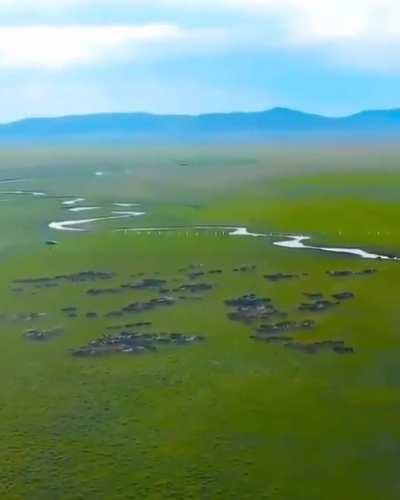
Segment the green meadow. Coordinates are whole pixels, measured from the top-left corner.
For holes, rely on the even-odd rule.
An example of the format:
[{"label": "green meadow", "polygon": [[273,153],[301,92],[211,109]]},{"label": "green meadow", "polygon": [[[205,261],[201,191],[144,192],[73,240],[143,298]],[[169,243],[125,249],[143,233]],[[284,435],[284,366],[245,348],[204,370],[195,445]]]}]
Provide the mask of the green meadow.
[{"label": "green meadow", "polygon": [[[400,455],[400,336],[399,323],[400,261],[368,260],[349,255],[274,246],[286,234],[311,235],[313,245],[359,248],[385,255],[400,256],[400,149],[393,147],[252,148],[235,146],[230,148],[166,149],[3,149],[0,153],[0,333],[0,498],[7,500],[123,500],[127,499],[292,500],[398,500],[400,493],[398,466]],[[252,338],[258,324],[230,320],[226,301],[251,293],[268,298],[291,321],[315,320],[315,329],[287,333],[298,346],[338,340],[353,350],[345,355],[326,348],[312,352]],[[144,332],[175,332],[204,337],[204,342],[187,345],[165,345],[147,353],[109,353],[97,356],[75,356],[74,351],[101,337],[111,325],[150,321]],[[88,288],[113,289],[144,279],[162,279],[176,301],[172,307],[162,307],[114,318],[107,315],[132,303],[149,301],[160,296],[159,290],[134,288],[115,293],[87,294]],[[49,288],[19,281],[79,273],[86,271],[114,273],[110,280],[90,282],[62,280]],[[147,215],[100,221],[74,227],[87,231],[58,231],[49,227],[50,222],[105,217],[116,211],[144,211]],[[345,291],[355,297],[320,312],[298,310],[308,293],[321,293],[328,299]],[[211,284],[212,288],[199,294],[174,291],[190,281],[193,270],[203,273],[195,282]],[[273,235],[262,237],[231,236],[216,226],[246,226],[251,231]],[[30,329],[48,330],[59,328],[63,333],[39,342],[25,335]],[[177,226],[178,230],[132,232],[128,229]],[[264,276],[285,273],[295,277],[271,282]],[[99,207],[93,211],[70,212],[76,206]],[[349,271],[349,276],[330,276],[327,271]],[[68,316],[61,309],[76,307],[76,314]],[[78,197],[86,200],[73,206],[65,203]],[[201,231],[194,226],[215,226]],[[376,273],[361,274],[372,267]]]}]

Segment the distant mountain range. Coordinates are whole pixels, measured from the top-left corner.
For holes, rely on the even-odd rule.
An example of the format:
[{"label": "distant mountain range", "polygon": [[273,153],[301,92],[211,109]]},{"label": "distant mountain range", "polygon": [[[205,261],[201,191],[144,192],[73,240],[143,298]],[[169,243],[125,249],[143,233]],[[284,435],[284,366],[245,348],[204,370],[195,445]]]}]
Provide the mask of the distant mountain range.
[{"label": "distant mountain range", "polygon": [[266,111],[205,114],[196,116],[184,115],[158,115],[143,113],[109,113],[51,118],[32,118],[0,125],[0,144],[31,143],[101,143],[108,142],[140,144],[159,143],[211,143],[239,141],[248,142],[269,142],[279,140],[307,140],[337,138],[351,140],[355,138],[373,138],[393,140],[400,137],[400,109],[370,111],[366,111],[345,117],[335,118],[301,112],[283,108],[276,108]]}]

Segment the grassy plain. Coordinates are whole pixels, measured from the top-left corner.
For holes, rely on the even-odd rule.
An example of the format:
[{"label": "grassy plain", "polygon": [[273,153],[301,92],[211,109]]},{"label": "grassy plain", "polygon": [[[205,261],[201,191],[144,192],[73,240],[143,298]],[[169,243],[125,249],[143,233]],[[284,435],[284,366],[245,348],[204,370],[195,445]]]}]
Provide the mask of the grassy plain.
[{"label": "grassy plain", "polygon": [[[399,498],[398,462],[400,453],[399,291],[400,269],[398,262],[370,262],[352,257],[274,247],[271,239],[232,237],[213,231],[182,231],[159,234],[114,232],[119,227],[207,224],[247,225],[256,231],[313,235],[313,242],[359,247],[400,255],[399,216],[400,150],[320,149],[283,151],[241,148],[215,150],[49,150],[3,151],[0,155],[0,178],[22,176],[26,182],[0,184],[0,191],[23,189],[49,193],[46,197],[0,194],[1,221],[0,266],[1,339],[0,362],[0,498],[8,500],[176,499],[375,500]],[[205,343],[179,348],[170,346],[142,356],[118,355],[96,358],[75,358],[70,351],[99,337],[113,321],[103,315],[129,303],[158,296],[156,292],[135,290],[113,296],[91,297],[84,292],[93,285],[80,282],[43,290],[25,286],[22,293],[13,292],[12,280],[93,270],[114,271],[115,279],[94,286],[120,286],[137,273],[179,284],[188,280],[178,270],[192,264],[201,264],[204,270],[220,268],[224,274],[203,278],[215,286],[199,300],[178,301],[177,306],[127,318],[131,321],[151,320],[155,331],[178,331],[205,335]],[[302,342],[343,340],[356,350],[351,356],[328,352],[311,355],[252,340],[253,327],[228,320],[224,300],[250,292],[270,298],[295,321],[310,316],[297,310],[305,292],[322,292],[327,295],[350,290],[357,298],[314,317],[317,329],[294,335]],[[66,212],[62,196],[87,198],[89,204],[103,207],[94,216],[107,215],[113,202],[138,202],[147,212],[146,217],[98,223],[87,233],[56,232],[48,228],[49,221],[87,217]],[[46,342],[31,342],[22,335],[27,328],[63,326],[64,334]],[[325,271],[347,269],[355,272],[374,266],[378,271],[375,275],[332,278]],[[309,273],[296,279],[271,284],[262,275],[276,272]],[[47,312],[48,316],[29,322],[14,319],[21,312]],[[66,318],[60,308],[78,306],[78,318]],[[233,269],[246,263],[258,266],[254,272],[236,273]],[[99,320],[86,319],[87,311],[98,312]],[[58,239],[57,247],[43,245],[46,239]]]}]

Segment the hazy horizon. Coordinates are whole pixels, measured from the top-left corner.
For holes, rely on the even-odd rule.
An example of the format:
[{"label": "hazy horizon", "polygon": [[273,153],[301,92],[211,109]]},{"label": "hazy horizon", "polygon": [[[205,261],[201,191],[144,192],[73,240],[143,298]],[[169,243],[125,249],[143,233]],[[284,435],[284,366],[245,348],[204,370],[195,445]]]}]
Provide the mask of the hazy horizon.
[{"label": "hazy horizon", "polygon": [[347,114],[334,115],[315,113],[302,109],[289,108],[278,106],[270,108],[253,110],[239,109],[234,109],[223,112],[213,111],[207,111],[200,113],[180,113],[176,112],[166,113],[160,113],[143,110],[133,110],[117,111],[113,110],[109,111],[99,111],[92,113],[85,113],[57,114],[24,116],[14,120],[4,121],[0,121],[0,125],[5,125],[20,121],[42,119],[51,119],[75,117],[81,117],[97,115],[142,115],[140,114],[155,116],[183,116],[194,117],[194,118],[202,116],[224,114],[222,115],[237,114],[267,113],[269,112],[281,109],[291,112],[319,116],[325,118],[348,118],[352,116],[367,112],[387,112],[400,110],[400,106],[376,109],[359,109],[353,113]]}]

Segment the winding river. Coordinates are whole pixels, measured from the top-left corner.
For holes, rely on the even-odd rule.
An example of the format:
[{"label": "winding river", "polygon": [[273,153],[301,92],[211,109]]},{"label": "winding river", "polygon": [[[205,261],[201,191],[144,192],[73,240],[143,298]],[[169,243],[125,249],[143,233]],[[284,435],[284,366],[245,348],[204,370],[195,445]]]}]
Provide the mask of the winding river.
[{"label": "winding river", "polygon": [[[329,247],[313,245],[306,243],[311,240],[311,236],[299,235],[278,235],[274,233],[259,233],[250,231],[246,226],[226,226],[199,225],[195,226],[176,226],[123,228],[115,230],[126,233],[132,232],[139,233],[156,233],[180,231],[213,231],[222,233],[232,237],[245,237],[270,238],[274,240],[273,245],[284,248],[299,250],[309,250],[353,256],[359,257],[363,259],[374,260],[399,261],[400,257],[374,253],[358,248],[336,247]],[[112,211],[110,216],[87,219],[71,220],[52,222],[48,225],[52,229],[62,231],[66,231],[83,232],[88,230],[81,226],[102,221],[144,216],[147,212],[123,211]]]},{"label": "winding river", "polygon": [[399,261],[400,257],[374,253],[358,248],[336,247],[328,247],[312,245],[304,243],[311,240],[311,237],[302,235],[277,235],[273,233],[260,233],[252,232],[246,227],[242,226],[238,227],[230,226],[177,226],[174,227],[155,227],[129,228],[121,229],[118,231],[131,232],[154,232],[186,230],[213,230],[225,232],[230,236],[241,237],[260,237],[278,239],[278,241],[274,241],[273,244],[282,248],[311,250],[357,256],[363,259],[376,260]]},{"label": "winding river", "polygon": [[327,247],[323,247],[311,245],[303,243],[312,239],[308,236],[288,236],[289,240],[274,242],[274,245],[286,248],[297,249],[304,249],[315,250],[333,253],[338,253],[358,256],[364,259],[381,260],[389,260],[396,261],[400,260],[400,257],[377,254],[366,251],[361,249],[355,248]]},{"label": "winding river", "polygon": [[87,232],[87,229],[80,226],[101,221],[121,219],[124,219],[132,217],[137,217],[146,214],[143,212],[112,212],[119,215],[116,215],[86,219],[85,219],[58,221],[51,222],[48,226],[52,229],[61,231],[82,232]]},{"label": "winding river", "polygon": [[[400,261],[400,257],[375,253],[359,248],[320,246],[310,244],[311,237],[304,235],[279,235],[272,233],[258,233],[250,231],[247,226],[198,225],[196,226],[142,227],[117,229],[117,231],[130,232],[149,232],[181,231],[198,231],[211,230],[234,237],[246,237],[269,238],[273,240],[273,245],[283,248],[298,250],[308,250],[355,256],[364,259],[373,260]],[[143,216],[147,213],[142,211],[113,210],[109,216],[72,220],[54,221],[49,223],[49,228],[59,231],[80,232],[85,232],[89,230],[83,226],[102,221],[124,219]],[[80,197],[72,198],[62,201],[62,205],[70,211],[75,213],[100,209],[100,206],[79,206],[87,199]],[[47,192],[23,190],[0,191],[4,195],[30,195],[36,197],[43,197],[48,196]],[[113,202],[114,207],[123,209],[137,206],[140,204],[128,202]],[[2,178],[0,183],[10,183],[25,180],[18,178]],[[103,176],[105,172],[97,171],[95,176]]]}]

